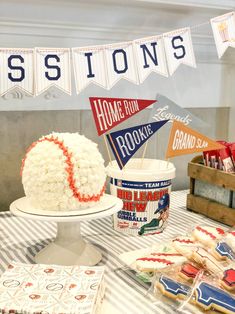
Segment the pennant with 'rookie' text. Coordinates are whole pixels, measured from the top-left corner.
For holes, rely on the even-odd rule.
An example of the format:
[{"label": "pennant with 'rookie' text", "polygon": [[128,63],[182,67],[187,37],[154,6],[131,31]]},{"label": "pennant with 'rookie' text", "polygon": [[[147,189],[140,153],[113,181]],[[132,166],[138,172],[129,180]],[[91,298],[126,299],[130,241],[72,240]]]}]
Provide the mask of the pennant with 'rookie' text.
[{"label": "pennant with 'rookie' text", "polygon": [[186,126],[181,122],[174,120],[171,130],[168,146],[166,154],[166,158],[168,158],[186,154],[192,154],[198,152],[207,151],[211,150],[224,148],[224,146],[196,131]]},{"label": "pennant with 'rookie' text", "polygon": [[99,136],[105,133],[122,122],[134,115],[156,102],[156,100],[129,99],[117,98],[110,98],[90,97],[89,99],[98,134]]},{"label": "pennant with 'rookie' text", "polygon": [[121,170],[129,160],[142,145],[157,131],[165,124],[169,121],[167,120],[157,122],[145,124],[133,127],[110,133],[106,135],[115,157]]}]

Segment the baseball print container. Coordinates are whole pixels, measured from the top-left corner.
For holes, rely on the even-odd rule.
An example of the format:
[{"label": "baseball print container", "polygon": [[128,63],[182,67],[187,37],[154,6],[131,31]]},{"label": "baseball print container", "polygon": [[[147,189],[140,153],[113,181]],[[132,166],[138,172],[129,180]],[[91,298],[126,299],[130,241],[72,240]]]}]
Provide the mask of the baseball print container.
[{"label": "baseball print container", "polygon": [[143,235],[154,234],[162,232],[168,222],[171,187],[171,181],[175,176],[175,168],[173,164],[164,160],[148,159],[137,159],[133,158],[128,162],[123,170],[120,169],[116,161],[110,162],[107,168],[107,173],[110,178],[110,190],[111,194],[121,198],[123,202],[123,209],[113,216],[114,230],[131,235]]}]

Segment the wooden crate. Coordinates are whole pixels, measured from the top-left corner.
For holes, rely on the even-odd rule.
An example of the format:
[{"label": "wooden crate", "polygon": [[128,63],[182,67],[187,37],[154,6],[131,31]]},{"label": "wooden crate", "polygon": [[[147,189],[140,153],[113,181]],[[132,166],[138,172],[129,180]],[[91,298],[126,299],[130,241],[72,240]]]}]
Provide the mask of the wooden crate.
[{"label": "wooden crate", "polygon": [[[235,208],[235,204],[233,203],[235,198],[235,174],[232,174],[212,168],[203,165],[202,156],[196,156],[188,165],[188,175],[190,178],[190,194],[187,195],[187,209],[204,215],[215,220],[226,224],[230,226],[235,226]],[[221,192],[221,198],[216,200],[205,195],[213,195],[213,192],[217,198],[217,191]],[[200,193],[200,189],[196,187],[205,185],[204,193]]]}]

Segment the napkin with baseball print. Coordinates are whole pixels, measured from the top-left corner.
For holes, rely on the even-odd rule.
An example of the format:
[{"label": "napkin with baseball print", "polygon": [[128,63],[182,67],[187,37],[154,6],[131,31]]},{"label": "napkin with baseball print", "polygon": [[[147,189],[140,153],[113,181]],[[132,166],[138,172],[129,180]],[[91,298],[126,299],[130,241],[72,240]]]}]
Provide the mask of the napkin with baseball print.
[{"label": "napkin with baseball print", "polygon": [[33,264],[25,264],[13,262],[3,274],[0,279],[0,313],[23,313],[30,314],[43,313],[50,314],[58,313],[71,314],[75,313],[84,314],[97,313],[102,301],[104,294],[104,267],[68,266],[47,265]]}]

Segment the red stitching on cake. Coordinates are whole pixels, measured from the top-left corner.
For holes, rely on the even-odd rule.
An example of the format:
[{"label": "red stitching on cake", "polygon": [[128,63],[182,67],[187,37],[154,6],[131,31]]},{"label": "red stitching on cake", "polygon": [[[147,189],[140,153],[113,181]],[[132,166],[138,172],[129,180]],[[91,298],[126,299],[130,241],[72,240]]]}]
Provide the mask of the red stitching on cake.
[{"label": "red stitching on cake", "polygon": [[68,174],[67,180],[69,184],[70,189],[73,191],[73,196],[81,202],[87,202],[94,201],[96,202],[100,200],[100,198],[104,193],[105,189],[105,185],[104,185],[99,194],[94,195],[90,196],[90,195],[86,196],[83,194],[81,195],[77,188],[76,188],[74,176],[74,166],[71,160],[72,155],[73,154],[68,151],[67,147],[65,147],[63,142],[58,140],[58,138],[54,138],[53,136],[50,138],[46,137],[42,139],[32,143],[30,147],[27,150],[25,157],[22,161],[21,172],[21,176],[22,176],[25,163],[27,156],[27,155],[37,144],[45,141],[52,142],[57,145],[62,150],[63,154],[66,158],[65,162],[67,166],[66,166],[65,170]]},{"label": "red stitching on cake", "polygon": [[147,261],[158,262],[163,263],[169,265],[174,264],[174,263],[165,259],[158,258],[154,258],[145,257],[141,258],[138,258],[137,261]]}]

